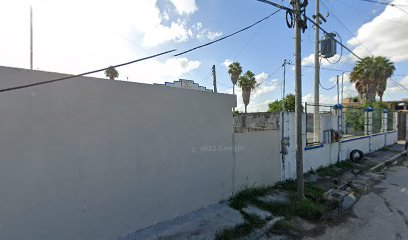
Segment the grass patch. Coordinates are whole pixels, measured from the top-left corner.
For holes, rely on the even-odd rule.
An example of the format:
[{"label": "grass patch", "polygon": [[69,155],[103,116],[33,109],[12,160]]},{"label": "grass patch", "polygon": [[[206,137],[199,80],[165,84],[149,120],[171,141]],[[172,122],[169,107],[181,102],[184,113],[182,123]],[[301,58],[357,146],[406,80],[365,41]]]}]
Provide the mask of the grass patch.
[{"label": "grass patch", "polygon": [[287,217],[298,216],[304,219],[314,221],[320,220],[324,208],[323,204],[311,200],[306,198],[304,199],[300,199],[294,195],[289,198],[289,202],[281,203],[283,202],[266,203],[258,201],[256,205],[260,208],[270,212],[274,214]]},{"label": "grass patch", "polygon": [[289,220],[285,218],[285,219],[280,220],[272,227],[271,231],[272,233],[281,234],[298,234],[300,231],[296,225],[292,222]]},{"label": "grass patch", "polygon": [[338,168],[340,168],[344,170],[348,170],[353,168],[354,166],[352,162],[348,160],[344,161],[341,161],[335,164],[334,166]]},{"label": "grass patch", "polygon": [[272,188],[270,187],[263,187],[261,188],[250,188],[239,192],[232,197],[231,197],[229,205],[233,208],[239,210],[247,206],[248,203],[252,202],[257,198],[265,195],[269,192],[270,192]]},{"label": "grass patch", "polygon": [[338,176],[341,174],[333,168],[331,167],[320,167],[320,168],[316,170],[317,175],[322,177],[329,176],[336,177],[334,176]]},{"label": "grass patch", "polygon": [[[310,199],[319,202],[323,200],[323,198],[324,190],[320,188],[315,186],[311,183],[305,183],[305,196]],[[293,193],[297,191],[297,182],[294,180],[286,180],[288,181],[281,182],[276,185],[276,188],[291,192]]]},{"label": "grass patch", "polygon": [[339,176],[346,170],[352,169],[354,166],[352,162],[347,160],[348,161],[342,161],[330,166],[326,167],[319,167],[316,171],[317,175],[322,176],[320,177],[329,176],[335,177]]},{"label": "grass patch", "polygon": [[233,240],[238,238],[243,237],[249,234],[255,229],[263,227],[266,223],[267,222],[254,215],[250,215],[245,213],[241,211],[241,213],[245,219],[245,223],[243,224],[237,225],[236,227],[223,230],[223,231],[217,233],[215,239],[218,240]]}]

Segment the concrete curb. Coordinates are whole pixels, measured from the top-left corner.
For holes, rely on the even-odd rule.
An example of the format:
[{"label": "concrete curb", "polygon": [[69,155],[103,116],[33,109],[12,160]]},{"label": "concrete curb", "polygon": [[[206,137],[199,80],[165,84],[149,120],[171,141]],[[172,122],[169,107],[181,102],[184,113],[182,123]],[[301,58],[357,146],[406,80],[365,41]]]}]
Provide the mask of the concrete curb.
[{"label": "concrete curb", "polygon": [[403,152],[397,154],[387,160],[376,165],[370,168],[369,171],[375,171],[384,167],[384,166],[389,164],[393,162],[397,159],[402,156],[407,155],[407,151],[403,151]]}]

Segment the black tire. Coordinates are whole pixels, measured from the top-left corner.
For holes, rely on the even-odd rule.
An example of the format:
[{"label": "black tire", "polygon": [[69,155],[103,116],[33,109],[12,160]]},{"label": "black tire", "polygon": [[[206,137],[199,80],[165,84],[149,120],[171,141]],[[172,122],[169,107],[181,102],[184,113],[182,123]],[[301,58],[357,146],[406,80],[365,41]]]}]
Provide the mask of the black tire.
[{"label": "black tire", "polygon": [[350,154],[350,160],[353,161],[360,161],[363,157],[364,155],[362,151],[357,149],[355,149],[351,151]]}]

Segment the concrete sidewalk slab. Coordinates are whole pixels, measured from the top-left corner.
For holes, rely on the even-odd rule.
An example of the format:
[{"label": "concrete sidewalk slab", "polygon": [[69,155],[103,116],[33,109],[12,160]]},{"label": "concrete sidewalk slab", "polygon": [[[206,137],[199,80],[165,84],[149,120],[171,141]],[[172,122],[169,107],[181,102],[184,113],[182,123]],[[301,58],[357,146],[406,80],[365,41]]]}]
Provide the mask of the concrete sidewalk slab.
[{"label": "concrete sidewalk slab", "polygon": [[240,212],[229,207],[227,203],[218,203],[205,208],[201,209],[180,217],[164,222],[155,225],[126,235],[117,240],[158,240],[156,239],[165,240],[185,240],[189,239],[196,240],[203,240],[214,239],[217,232],[229,228],[233,227],[236,225],[244,223],[244,220]]}]

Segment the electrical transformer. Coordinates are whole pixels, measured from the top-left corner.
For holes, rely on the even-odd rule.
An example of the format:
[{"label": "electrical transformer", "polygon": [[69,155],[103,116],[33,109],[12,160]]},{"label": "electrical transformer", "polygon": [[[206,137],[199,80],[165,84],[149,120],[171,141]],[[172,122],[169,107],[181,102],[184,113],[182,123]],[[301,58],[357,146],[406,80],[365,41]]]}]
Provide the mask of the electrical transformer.
[{"label": "electrical transformer", "polygon": [[337,54],[336,42],[333,38],[337,35],[334,33],[328,33],[330,34],[325,34],[323,38],[320,43],[320,52],[322,57],[325,58],[330,58]]}]

